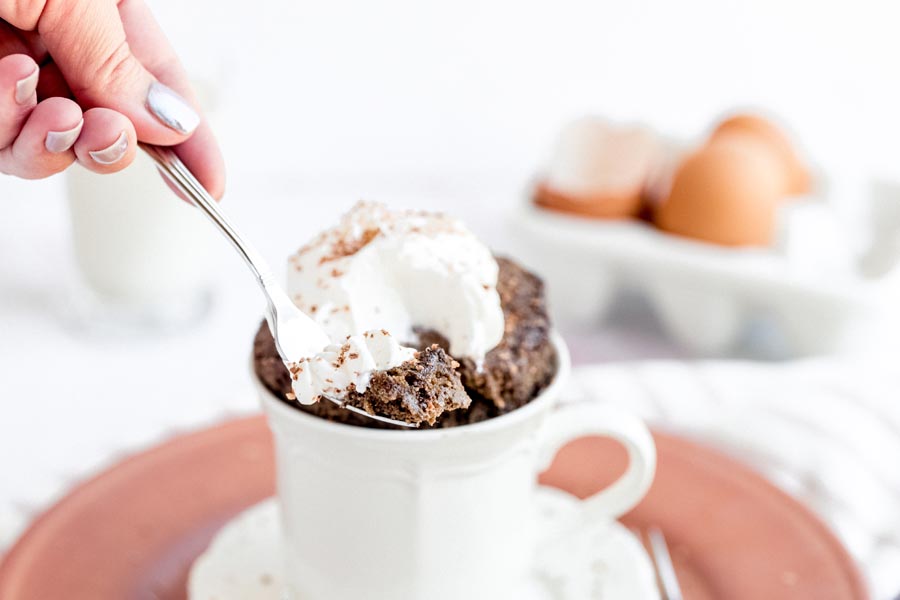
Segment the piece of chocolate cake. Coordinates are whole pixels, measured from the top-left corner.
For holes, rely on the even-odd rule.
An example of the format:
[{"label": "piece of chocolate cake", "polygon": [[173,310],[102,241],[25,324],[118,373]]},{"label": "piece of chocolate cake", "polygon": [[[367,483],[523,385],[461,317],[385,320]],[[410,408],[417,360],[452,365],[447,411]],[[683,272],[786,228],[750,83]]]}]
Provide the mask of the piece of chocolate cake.
[{"label": "piece of chocolate cake", "polygon": [[438,418],[445,413],[469,407],[471,400],[462,383],[458,371],[459,363],[449,357],[437,344],[417,352],[415,361],[409,361],[386,371],[377,371],[373,373],[365,392],[350,391],[344,403],[363,409],[369,413],[411,423],[434,425]]},{"label": "piece of chocolate cake", "polygon": [[[557,369],[556,353],[550,338],[550,321],[547,312],[542,280],[509,259],[497,257],[499,272],[497,287],[505,319],[505,330],[501,342],[487,354],[480,370],[472,359],[462,359],[459,370],[466,389],[473,400],[471,408],[463,414],[448,414],[441,422],[445,426],[469,423],[500,415],[520,407],[529,402],[549,383]],[[424,344],[436,344],[446,347],[446,341],[436,332],[421,332],[420,341]]]},{"label": "piece of chocolate cake", "polygon": [[[443,349],[436,345],[417,352],[415,359],[388,370],[373,372],[365,392],[350,391],[344,402],[373,414],[411,423],[433,425],[442,414],[469,407],[471,401],[463,386],[458,371],[459,363],[449,357]],[[289,372],[279,356],[268,326],[263,321],[254,341],[254,364],[256,372],[268,389],[295,407],[329,420],[368,427],[391,426],[344,409],[339,405],[324,399],[308,406],[293,401],[292,380]]]}]

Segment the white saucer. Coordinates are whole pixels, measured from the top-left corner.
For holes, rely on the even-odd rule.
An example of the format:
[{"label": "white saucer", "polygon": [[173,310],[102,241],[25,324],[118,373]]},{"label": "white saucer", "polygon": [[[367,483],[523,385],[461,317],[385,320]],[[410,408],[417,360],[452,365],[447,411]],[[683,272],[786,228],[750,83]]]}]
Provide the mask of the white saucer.
[{"label": "white saucer", "polygon": [[[551,488],[539,488],[541,542],[533,575],[515,594],[516,600],[659,600],[651,563],[639,541],[617,521],[592,524],[581,523],[578,499]],[[189,599],[195,600],[282,600],[283,568],[280,549],[280,517],[277,501],[269,499],[243,512],[221,530],[208,549],[194,564],[189,581]]]}]

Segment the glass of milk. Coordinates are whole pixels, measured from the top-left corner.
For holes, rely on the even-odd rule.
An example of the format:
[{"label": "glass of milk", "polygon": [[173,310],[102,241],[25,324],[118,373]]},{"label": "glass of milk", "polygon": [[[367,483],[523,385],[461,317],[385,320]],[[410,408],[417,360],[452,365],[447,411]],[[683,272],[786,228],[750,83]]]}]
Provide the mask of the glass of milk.
[{"label": "glass of milk", "polygon": [[76,263],[85,289],[79,290],[78,312],[90,325],[155,329],[181,325],[201,317],[208,309],[212,295],[210,227],[195,208],[176,197],[164,183],[150,158],[139,152],[133,165],[121,172],[110,175],[98,175],[76,166],[68,174],[68,191]]},{"label": "glass of milk", "polygon": [[[149,332],[180,328],[201,318],[211,306],[214,277],[212,272],[216,233],[196,208],[176,196],[164,182],[150,158],[140,150],[133,164],[119,173],[108,175],[97,175],[77,165],[69,169],[67,184],[72,226],[75,260],[80,276],[75,292],[76,318],[90,329],[126,333],[137,330]],[[202,105],[210,107],[209,89],[197,85]],[[207,109],[207,117],[214,122],[214,115]]]}]

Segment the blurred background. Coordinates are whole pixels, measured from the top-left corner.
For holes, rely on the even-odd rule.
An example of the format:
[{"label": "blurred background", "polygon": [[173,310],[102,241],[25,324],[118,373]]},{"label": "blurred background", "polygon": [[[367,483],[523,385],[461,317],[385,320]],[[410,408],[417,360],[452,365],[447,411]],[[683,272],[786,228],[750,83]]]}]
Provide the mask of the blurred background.
[{"label": "blurred background", "polygon": [[[749,107],[775,114],[786,124],[830,200],[853,222],[872,224],[869,202],[877,187],[887,205],[900,207],[900,35],[900,5],[889,0],[833,1],[640,0],[628,2],[459,0],[455,2],[363,1],[226,3],[209,1],[148,0],[196,83],[225,151],[229,181],[225,202],[236,221],[276,268],[304,241],[361,199],[443,210],[458,216],[498,251],[518,255],[535,246],[513,223],[565,122],[585,114],[644,124],[686,144],[701,139],[724,113]],[[256,409],[247,369],[252,336],[261,316],[260,298],[241,262],[190,208],[173,200],[147,164],[106,183],[81,173],[33,183],[0,177],[0,505],[0,550],[32,517],[73,483],[116,458],[176,433]],[[796,413],[825,415],[807,444],[830,447],[835,436],[878,440],[877,448],[853,448],[846,472],[900,456],[900,399],[891,326],[870,328],[867,351],[843,356],[703,350],[672,338],[651,311],[626,301],[606,318],[562,324],[589,386],[608,400],[632,405],[656,425],[694,433],[740,456],[754,440],[734,444],[725,419],[711,418],[705,403],[728,397],[743,411],[768,403],[798,402]],[[869,569],[879,598],[900,590],[900,583],[887,566],[900,563],[899,481],[869,468],[870,480],[812,495],[808,475],[821,466],[800,462],[773,466],[757,456],[756,464],[786,489],[816,506]],[[840,500],[847,513],[837,518],[828,499],[854,490],[866,492]],[[867,512],[884,516],[862,524],[852,516]],[[864,417],[847,420],[849,407],[865,407]],[[756,443],[777,443],[761,433]]]},{"label": "blurred background", "polygon": [[229,132],[235,135],[228,154],[232,171],[289,172],[303,178],[364,173],[405,177],[456,174],[503,174],[522,181],[539,161],[564,120],[584,112],[647,122],[679,137],[697,136],[721,112],[743,106],[761,106],[782,116],[820,165],[892,172],[900,146],[895,108],[900,100],[900,87],[894,77],[899,43],[895,34],[896,5],[886,0],[853,3],[800,1],[712,2],[708,0],[612,2],[558,1],[426,3],[394,0],[372,4],[352,1],[316,3],[261,2],[250,11],[229,10],[210,2],[176,3],[156,0],[155,10],[191,70],[214,76],[229,92]]}]

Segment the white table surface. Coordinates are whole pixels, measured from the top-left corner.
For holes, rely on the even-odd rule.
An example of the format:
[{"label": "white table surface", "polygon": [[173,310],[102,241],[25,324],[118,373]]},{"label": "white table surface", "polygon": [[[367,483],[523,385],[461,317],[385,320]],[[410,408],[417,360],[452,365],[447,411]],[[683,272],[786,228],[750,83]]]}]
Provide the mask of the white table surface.
[{"label": "white table surface", "polygon": [[[60,179],[34,183],[0,179],[0,480],[0,548],[12,542],[29,520],[81,479],[127,455],[181,432],[257,410],[248,375],[249,346],[260,318],[260,298],[242,264],[222,242],[214,306],[202,323],[176,334],[129,339],[92,336],[74,325],[69,304],[77,280],[71,256],[67,213]],[[812,505],[838,532],[867,571],[877,598],[890,598],[900,590],[900,484],[895,466],[900,452],[900,373],[871,363],[822,359],[777,365],[742,362],[686,362],[682,353],[639,322],[641,317],[624,310],[616,326],[597,332],[566,332],[577,362],[604,364],[579,370],[571,392],[631,407],[653,423],[709,441],[756,465],[778,484]],[[443,179],[301,181],[237,173],[231,184],[227,207],[265,255],[277,265],[306,238],[357,200],[362,189],[371,197],[399,204],[442,208],[467,220],[476,232],[501,251],[512,246],[503,217],[521,182],[516,176],[472,175]],[[249,184],[267,182],[258,190]]]}]

